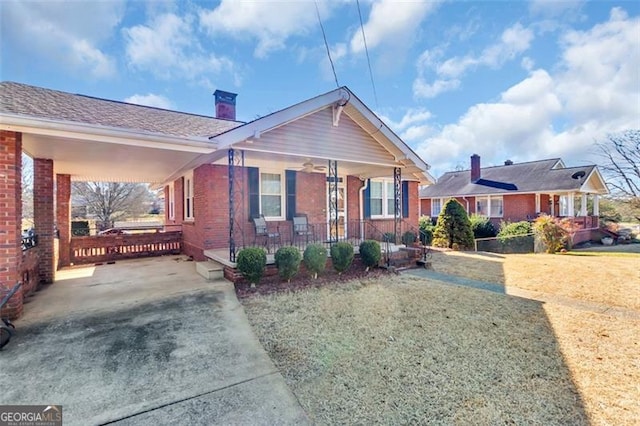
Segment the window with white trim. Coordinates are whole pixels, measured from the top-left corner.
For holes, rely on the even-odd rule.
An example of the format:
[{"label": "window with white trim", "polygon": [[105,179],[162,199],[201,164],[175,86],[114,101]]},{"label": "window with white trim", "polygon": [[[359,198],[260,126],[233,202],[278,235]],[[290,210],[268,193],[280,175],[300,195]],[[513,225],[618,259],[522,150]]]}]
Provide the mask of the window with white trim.
[{"label": "window with white trim", "polygon": [[174,183],[170,183],[169,188],[168,213],[168,217],[171,221],[175,219],[175,190]]},{"label": "window with white trim", "polygon": [[194,194],[193,185],[193,174],[189,174],[184,177],[183,182],[184,206],[184,220],[194,220],[194,211],[193,198],[194,200],[193,192]]},{"label": "window with white trim", "polygon": [[284,219],[284,198],[285,194],[283,173],[268,173],[260,172],[260,212],[268,219]]},{"label": "window with white trim", "polygon": [[503,217],[503,196],[489,196],[487,197],[476,197],[476,214],[485,216],[490,217]]},{"label": "window with white trim", "polygon": [[432,198],[431,201],[431,216],[434,217],[440,216],[439,215],[441,211],[443,202],[442,198]]},{"label": "window with white trim", "polygon": [[385,180],[372,180],[370,183],[370,212],[372,218],[385,218],[394,217],[395,209],[394,184],[393,181]]}]

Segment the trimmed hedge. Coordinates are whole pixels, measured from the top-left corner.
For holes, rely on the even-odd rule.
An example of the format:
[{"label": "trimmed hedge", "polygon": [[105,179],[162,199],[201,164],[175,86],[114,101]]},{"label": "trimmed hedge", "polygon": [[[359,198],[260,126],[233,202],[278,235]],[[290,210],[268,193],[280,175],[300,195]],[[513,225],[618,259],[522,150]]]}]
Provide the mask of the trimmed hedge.
[{"label": "trimmed hedge", "polygon": [[311,244],[306,247],[303,256],[303,262],[307,270],[312,274],[314,279],[321,273],[325,270],[326,266],[327,258],[327,251],[325,247],[319,244]]},{"label": "trimmed hedge", "polygon": [[364,265],[368,268],[378,265],[381,258],[381,248],[379,242],[372,240],[367,240],[360,243],[359,247],[359,251],[360,257]]},{"label": "trimmed hedge", "polygon": [[266,252],[264,249],[257,247],[250,247],[241,250],[238,254],[237,259],[237,268],[248,281],[252,284],[258,284],[263,275],[266,267]]},{"label": "trimmed hedge", "polygon": [[492,238],[497,235],[497,231],[495,227],[491,221],[487,216],[473,214],[469,216],[469,218],[474,238]]},{"label": "trimmed hedge", "polygon": [[289,281],[298,272],[302,257],[299,250],[294,247],[281,247],[276,252],[274,257],[276,266],[280,277]]},{"label": "trimmed hedge", "polygon": [[349,268],[352,262],[354,257],[354,253],[353,246],[349,243],[342,241],[331,246],[330,252],[334,269],[340,274],[345,271]]}]

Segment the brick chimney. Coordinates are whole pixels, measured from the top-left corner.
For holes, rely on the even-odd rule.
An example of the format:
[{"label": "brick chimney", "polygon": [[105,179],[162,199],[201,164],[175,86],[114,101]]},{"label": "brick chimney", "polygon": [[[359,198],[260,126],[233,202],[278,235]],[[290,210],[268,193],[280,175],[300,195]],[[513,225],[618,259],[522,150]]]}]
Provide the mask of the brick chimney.
[{"label": "brick chimney", "polygon": [[481,178],[481,173],[480,156],[474,153],[471,157],[471,182],[475,183],[477,181]]},{"label": "brick chimney", "polygon": [[508,159],[506,161],[505,159],[504,165],[507,166],[512,165],[514,164],[512,160]]},{"label": "brick chimney", "polygon": [[216,118],[223,119],[232,120],[236,120],[236,98],[237,94],[223,91],[219,90],[214,91],[215,104]]}]

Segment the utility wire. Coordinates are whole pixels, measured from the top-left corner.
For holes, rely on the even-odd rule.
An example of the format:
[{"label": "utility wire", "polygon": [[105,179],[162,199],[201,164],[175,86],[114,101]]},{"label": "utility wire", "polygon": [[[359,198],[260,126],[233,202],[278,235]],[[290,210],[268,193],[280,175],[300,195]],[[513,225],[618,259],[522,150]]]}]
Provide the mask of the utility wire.
[{"label": "utility wire", "polygon": [[372,70],[370,58],[367,45],[362,16],[361,11],[359,0],[356,0],[359,16],[363,41],[365,49],[367,60],[370,77],[373,90],[374,98],[377,110],[379,108],[376,88],[375,85]]},{"label": "utility wire", "polygon": [[322,31],[324,42],[326,49],[329,61],[330,62],[334,77],[336,85],[338,88],[340,87],[337,76],[335,68],[333,61],[331,57],[330,50],[328,44],[324,27],[321,19],[317,0],[315,2],[315,6],[320,27]]}]

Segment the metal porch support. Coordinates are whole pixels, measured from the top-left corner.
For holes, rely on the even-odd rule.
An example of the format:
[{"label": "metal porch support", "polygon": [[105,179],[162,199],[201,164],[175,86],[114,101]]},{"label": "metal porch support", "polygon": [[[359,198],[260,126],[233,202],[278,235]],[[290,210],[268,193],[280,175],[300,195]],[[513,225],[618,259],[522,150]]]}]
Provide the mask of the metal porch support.
[{"label": "metal porch support", "polygon": [[401,226],[402,214],[401,210],[402,202],[402,192],[401,173],[401,169],[397,166],[394,170],[394,224],[395,244],[397,244],[401,238],[400,231],[401,233]]},{"label": "metal porch support", "polygon": [[338,225],[338,181],[337,160],[328,160],[328,182],[329,188],[328,193],[329,201],[328,199],[329,209],[329,242],[331,246],[338,241],[339,234]]},{"label": "metal porch support", "polygon": [[245,205],[244,200],[244,177],[245,173],[244,166],[244,151],[240,150],[228,149],[228,174],[229,208],[229,259],[232,263],[236,261],[237,248],[240,238],[237,238],[237,234],[243,235],[242,226],[244,223]]}]

